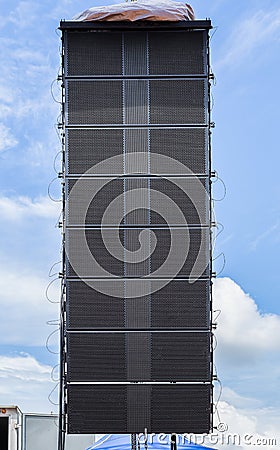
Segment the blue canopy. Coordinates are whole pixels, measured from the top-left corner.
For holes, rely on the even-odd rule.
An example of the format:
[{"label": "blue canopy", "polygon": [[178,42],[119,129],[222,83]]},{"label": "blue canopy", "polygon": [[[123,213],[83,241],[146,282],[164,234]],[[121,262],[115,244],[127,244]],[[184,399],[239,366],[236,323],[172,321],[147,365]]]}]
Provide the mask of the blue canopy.
[{"label": "blue canopy", "polygon": [[[131,450],[131,435],[127,434],[119,434],[117,435],[106,435],[95,443],[95,444],[86,450]],[[148,435],[148,450],[170,450],[170,443],[167,434],[165,439],[160,435]],[[178,434],[177,441],[177,450],[197,450],[201,449],[208,450],[216,450],[211,448],[188,442],[185,437],[184,439]],[[144,443],[143,438],[140,439],[141,445],[141,450],[144,450]]]}]

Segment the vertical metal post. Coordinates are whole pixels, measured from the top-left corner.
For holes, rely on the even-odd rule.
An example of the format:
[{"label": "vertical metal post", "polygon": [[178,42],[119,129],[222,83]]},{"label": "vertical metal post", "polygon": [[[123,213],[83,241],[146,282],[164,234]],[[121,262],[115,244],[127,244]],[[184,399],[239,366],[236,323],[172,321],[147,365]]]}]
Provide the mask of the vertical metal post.
[{"label": "vertical metal post", "polygon": [[136,445],[137,437],[136,439],[136,434],[134,433],[132,434],[131,435],[131,450],[137,450]]},{"label": "vertical metal post", "polygon": [[148,450],[148,435],[147,428],[145,428],[144,433],[144,444],[145,450]]},{"label": "vertical metal post", "polygon": [[177,437],[175,433],[172,433],[171,436],[171,450],[177,450]]}]

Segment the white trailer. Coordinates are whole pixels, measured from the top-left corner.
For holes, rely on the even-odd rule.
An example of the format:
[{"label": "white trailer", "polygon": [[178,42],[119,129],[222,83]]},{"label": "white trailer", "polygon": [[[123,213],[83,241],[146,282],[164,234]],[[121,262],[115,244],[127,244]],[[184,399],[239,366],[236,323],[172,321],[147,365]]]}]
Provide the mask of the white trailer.
[{"label": "white trailer", "polygon": [[[54,414],[40,414],[22,413],[18,406],[2,406],[0,409],[0,446],[1,450],[57,450],[58,428],[58,416]],[[95,434],[90,435],[70,435],[66,436],[66,441],[65,450],[84,450],[92,445],[95,441]]]},{"label": "white trailer", "polygon": [[21,439],[22,417],[22,413],[17,406],[0,406],[0,444],[1,450],[21,450]]}]

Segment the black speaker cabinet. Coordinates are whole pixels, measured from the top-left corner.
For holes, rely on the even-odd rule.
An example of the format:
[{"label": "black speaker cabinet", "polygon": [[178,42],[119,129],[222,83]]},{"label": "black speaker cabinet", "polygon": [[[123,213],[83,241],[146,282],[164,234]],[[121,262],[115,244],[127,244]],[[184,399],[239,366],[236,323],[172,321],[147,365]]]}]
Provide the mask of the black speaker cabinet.
[{"label": "black speaker cabinet", "polygon": [[142,433],[146,428],[148,432],[209,433],[212,425],[212,355],[211,308],[211,182],[209,96],[209,38],[210,21],[187,21],[183,22],[61,22],[63,45],[63,110],[65,178],[64,201],[64,220],[65,300],[63,304],[64,332],[60,351],[64,359],[64,411],[68,433]]}]

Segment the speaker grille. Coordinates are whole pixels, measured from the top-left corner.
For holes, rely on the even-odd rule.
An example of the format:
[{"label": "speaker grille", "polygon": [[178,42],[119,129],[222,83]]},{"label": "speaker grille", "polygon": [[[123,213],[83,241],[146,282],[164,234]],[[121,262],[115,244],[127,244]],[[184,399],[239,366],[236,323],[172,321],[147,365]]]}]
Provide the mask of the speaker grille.
[{"label": "speaker grille", "polygon": [[205,80],[154,80],[150,82],[150,124],[206,124],[207,120],[206,97],[207,89]]},{"label": "speaker grille", "polygon": [[123,62],[124,60],[123,69],[124,75],[147,75],[148,71],[148,57],[147,46],[148,34],[142,31],[138,32],[132,31],[128,33],[123,33]]},{"label": "speaker grille", "polygon": [[[147,81],[142,80],[134,80],[126,81],[124,93],[121,81],[78,80],[67,82],[67,125],[130,124],[148,124],[147,108],[149,107],[151,124],[207,124],[207,104],[206,99],[207,87],[206,80],[163,80],[149,80],[149,90]],[[123,110],[123,93],[125,101]],[[150,99],[148,106],[148,94]]]},{"label": "speaker grille", "polygon": [[146,332],[137,332],[119,333],[68,333],[67,344],[68,351],[67,356],[67,374],[70,382],[77,381],[184,381],[210,381],[210,338],[209,333],[199,332],[156,332],[152,333]]},{"label": "speaker grille", "polygon": [[92,433],[94,425],[94,433],[102,433],[109,428],[111,433],[121,433],[127,430],[127,391],[126,386],[120,385],[98,385],[94,386],[84,385],[68,385],[68,433],[73,434],[88,434]]},{"label": "speaker grille", "polygon": [[[95,280],[92,284],[98,290],[95,290],[89,285],[81,281],[67,281],[66,285],[67,299],[67,328],[72,329],[121,328],[125,328],[124,301],[124,280]],[[103,292],[113,291],[117,297],[107,295]]]},{"label": "speaker grille", "polygon": [[118,225],[123,223],[127,225],[182,225],[186,226],[195,225],[207,225],[209,221],[208,207],[209,201],[208,194],[209,188],[207,179],[187,178],[154,178],[150,179],[133,177],[124,179],[100,178],[87,178],[76,180],[67,180],[67,224],[87,226],[94,225]]},{"label": "speaker grille", "polygon": [[107,34],[105,33],[94,33],[84,32],[74,33],[68,32],[66,42],[66,75],[70,76],[81,75],[122,75],[122,55],[121,51],[122,47],[122,33],[116,32]]},{"label": "speaker grille", "polygon": [[[79,33],[68,32],[66,42],[66,76],[81,76],[122,75],[123,69],[125,75],[147,75],[147,66],[151,75],[194,75],[206,75],[207,62],[206,57],[206,45],[205,32],[196,30],[192,32],[151,32],[147,33],[130,31],[125,33],[118,32],[100,33],[79,32]],[[124,44],[123,52],[124,68],[122,68],[122,35]]]},{"label": "speaker grille", "polygon": [[163,429],[165,433],[195,433],[200,434],[209,433],[211,424],[210,420],[211,414],[210,410],[211,388],[210,384],[188,385],[117,385],[68,385],[69,404],[68,411],[68,433],[72,434],[83,433],[91,433],[94,425],[94,432],[102,434],[107,432],[110,423],[110,433],[141,433],[146,427],[148,432],[161,433]]},{"label": "speaker grille", "polygon": [[148,107],[148,80],[127,80],[123,82],[124,104],[124,124],[149,124]]},{"label": "speaker grille", "polygon": [[149,68],[150,74],[157,75],[161,74],[166,75],[178,74],[179,75],[195,74],[206,75],[207,66],[206,55],[206,41],[204,32],[194,31],[189,33],[181,32],[149,32]]},{"label": "speaker grille", "polygon": [[99,166],[94,169],[94,174],[107,174],[118,173],[123,174],[123,161],[121,157],[118,161],[120,166],[116,167],[116,159],[110,163],[107,162],[106,167],[102,171],[102,165],[99,164],[106,159],[114,157],[123,153],[123,130],[119,129],[66,129],[67,155],[67,164],[66,168],[67,174],[75,174],[80,175],[89,170],[98,164]]},{"label": "speaker grille", "polygon": [[[117,329],[134,328],[168,329],[193,328],[207,329],[209,325],[209,280],[199,280],[190,284],[188,280],[172,280],[163,287],[161,280],[120,280],[88,280],[88,284],[80,280],[67,281],[66,285],[67,297],[67,328],[71,330]],[[137,298],[127,296],[137,293],[141,294]],[[142,296],[141,292],[145,293],[147,289],[151,294]],[[114,297],[108,293],[114,293]]]},{"label": "speaker grille", "polygon": [[[195,277],[208,276],[210,255],[209,240],[209,229],[189,229],[189,250],[186,256],[184,252],[187,237],[185,229],[180,228],[162,229],[164,228],[142,229],[138,228],[132,229],[121,229],[103,228],[102,230],[98,229],[66,229],[66,244],[68,260],[66,271],[67,276],[74,276],[95,278],[117,276],[141,277],[151,275],[155,278],[169,277],[178,277],[185,278],[190,276]],[[129,262],[124,263],[125,255],[129,255]],[[139,238],[140,234],[143,246],[140,250]],[[155,247],[150,244],[156,240]]]},{"label": "speaker grille", "polygon": [[[130,129],[66,129],[67,149],[67,174],[80,175],[103,161],[121,154],[121,158],[108,161],[104,164],[95,167],[92,173],[101,175],[124,174],[160,174],[158,160],[152,159],[148,155],[148,145],[151,153],[168,156],[183,164],[195,174],[208,174],[208,159],[207,130],[202,128],[175,128],[141,129],[134,128]],[[176,165],[176,173],[168,160],[160,159],[161,174],[182,174],[187,175],[185,168]],[[128,154],[135,154],[135,159],[131,160]],[[148,158],[151,159],[150,168]],[[141,155],[136,154],[141,151]],[[147,156],[144,158],[145,151]]]},{"label": "speaker grille", "polygon": [[[207,129],[197,128],[190,129],[186,128],[174,128],[164,129],[150,129],[150,146],[151,152],[165,155],[176,160],[183,164],[194,173],[206,173],[208,169],[207,159],[208,160]],[[170,165],[167,160],[165,164],[162,160],[161,162],[162,168],[162,173],[169,174],[170,172]],[[156,165],[153,165],[153,159],[151,162],[151,173],[158,173],[158,169]],[[180,169],[178,168],[178,174],[186,174],[184,168]]]},{"label": "speaker grille", "polygon": [[151,398],[152,429],[156,432],[164,429],[168,433],[174,432],[181,433],[193,431],[192,432],[197,434],[208,433],[210,428],[210,401],[211,389],[210,385],[178,385],[174,387],[160,385],[152,387]]},{"label": "speaker grille", "polygon": [[93,81],[88,80],[80,81],[68,81],[66,90],[67,96],[66,109],[66,124],[70,125],[81,124],[85,125],[94,124],[119,124],[123,123],[122,94],[122,81],[101,81],[97,80]]}]

